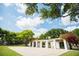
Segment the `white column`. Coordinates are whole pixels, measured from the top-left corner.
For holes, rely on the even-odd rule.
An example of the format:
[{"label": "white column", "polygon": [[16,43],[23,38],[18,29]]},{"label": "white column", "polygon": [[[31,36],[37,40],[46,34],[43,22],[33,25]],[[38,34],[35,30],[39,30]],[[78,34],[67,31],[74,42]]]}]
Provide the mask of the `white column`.
[{"label": "white column", "polygon": [[36,40],[36,47],[38,47],[38,44]]},{"label": "white column", "polygon": [[34,47],[34,40],[32,43],[32,47]]},{"label": "white column", "polygon": [[50,42],[51,46],[52,49],[53,47],[53,42]]},{"label": "white column", "polygon": [[70,48],[70,46],[68,41],[66,41],[67,43],[68,51]]},{"label": "white column", "polygon": [[56,40],[54,38],[53,43],[54,49],[56,49]]},{"label": "white column", "polygon": [[64,46],[65,50],[68,50],[68,46],[66,40],[64,38],[63,43],[64,41]]},{"label": "white column", "polygon": [[37,47],[40,47],[40,42],[37,42],[38,46],[37,44]]},{"label": "white column", "polygon": [[46,41],[45,44],[45,48],[48,48],[48,41]]},{"label": "white column", "polygon": [[40,48],[42,48],[42,41],[40,41]]},{"label": "white column", "polygon": [[59,43],[57,40],[56,44],[56,48],[59,49],[60,48]]}]

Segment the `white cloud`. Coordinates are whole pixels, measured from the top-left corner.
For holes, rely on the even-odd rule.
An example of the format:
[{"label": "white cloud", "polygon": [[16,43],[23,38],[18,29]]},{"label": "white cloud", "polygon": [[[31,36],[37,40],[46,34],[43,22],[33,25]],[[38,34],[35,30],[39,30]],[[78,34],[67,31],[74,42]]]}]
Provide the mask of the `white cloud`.
[{"label": "white cloud", "polygon": [[20,16],[16,23],[17,26],[19,27],[26,28],[39,26],[39,25],[44,23],[44,20],[40,20],[40,17],[31,18],[27,18],[23,17]]},{"label": "white cloud", "polygon": [[70,16],[66,16],[68,17],[62,17],[61,20],[62,24],[65,25],[69,25],[70,23]]},{"label": "white cloud", "polygon": [[79,18],[77,22],[73,21],[70,21],[70,16],[66,16],[68,17],[62,17],[61,20],[62,24],[65,25],[74,25],[78,23],[79,23]]},{"label": "white cloud", "polygon": [[0,16],[0,20],[3,20],[3,17]]},{"label": "white cloud", "polygon": [[5,3],[3,4],[7,7],[13,5],[10,3]]},{"label": "white cloud", "polygon": [[16,3],[17,11],[17,12],[22,13],[26,14],[25,13],[25,9],[26,11],[27,7],[25,4],[19,3],[17,5]]},{"label": "white cloud", "polygon": [[71,31],[77,28],[79,28],[79,26],[72,26],[64,28],[64,30]]},{"label": "white cloud", "polygon": [[35,34],[34,38],[35,37],[37,37],[41,34],[46,32],[48,30],[44,28],[38,28],[40,29],[36,28],[45,22],[44,20],[40,20],[40,17],[30,18],[28,18],[20,16],[20,17],[17,18],[16,24],[20,29],[25,30],[23,29],[28,29],[32,30]]},{"label": "white cloud", "polygon": [[79,23],[79,18],[78,17],[74,17],[77,19],[77,22],[73,21],[70,21],[70,16],[67,16],[65,15],[68,15],[69,11],[68,11],[62,16],[66,16],[66,17],[61,17],[61,21],[63,25],[73,25]]},{"label": "white cloud", "polygon": [[[79,26],[77,26],[75,25],[79,23],[79,19],[78,18],[78,22],[72,21],[70,21],[70,16],[65,16],[67,17],[63,17],[62,16],[61,21],[63,25],[69,25],[65,28],[64,29],[64,30],[71,31],[77,28],[79,28]],[[67,15],[69,12],[68,10],[63,16]]]},{"label": "white cloud", "polygon": [[63,25],[69,25],[71,23],[70,20],[70,16],[67,16],[65,15],[68,15],[69,11],[68,11],[62,16],[66,16],[66,17],[61,17],[61,21]]}]

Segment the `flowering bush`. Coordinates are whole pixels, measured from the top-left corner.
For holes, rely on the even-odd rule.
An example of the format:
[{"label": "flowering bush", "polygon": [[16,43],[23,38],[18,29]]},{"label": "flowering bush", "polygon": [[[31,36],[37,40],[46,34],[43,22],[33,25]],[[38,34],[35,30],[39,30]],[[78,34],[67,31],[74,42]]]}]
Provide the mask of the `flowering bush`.
[{"label": "flowering bush", "polygon": [[78,42],[78,37],[74,34],[70,32],[65,34],[60,35],[60,37],[66,40],[70,43],[77,44]]}]

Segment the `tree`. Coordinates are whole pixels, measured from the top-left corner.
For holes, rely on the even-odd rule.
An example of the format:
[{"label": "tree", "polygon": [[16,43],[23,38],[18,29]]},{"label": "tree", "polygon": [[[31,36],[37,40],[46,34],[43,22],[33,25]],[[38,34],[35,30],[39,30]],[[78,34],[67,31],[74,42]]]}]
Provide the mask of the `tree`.
[{"label": "tree", "polygon": [[8,32],[9,34],[9,32],[5,30],[4,31],[1,27],[0,32],[1,44],[4,44],[6,41],[6,36]]},{"label": "tree", "polygon": [[72,31],[77,37],[78,39],[78,43],[79,41],[79,29],[77,28]]},{"label": "tree", "polygon": [[32,40],[34,33],[30,30],[25,30],[23,31],[19,33],[18,32],[17,38],[22,39],[20,40],[25,41],[23,42],[27,45],[31,40],[32,42]]},{"label": "tree", "polygon": [[[73,21],[77,21],[77,18],[76,20],[74,16],[79,15],[79,11],[78,13],[79,9],[79,4],[77,3],[41,3],[40,5],[44,5],[43,8],[39,8],[38,4],[39,5],[39,3],[26,3],[27,7],[26,11],[26,15],[33,15],[35,13],[41,14],[40,15],[42,19],[53,18],[51,19],[62,17],[71,16],[71,19],[69,20]],[[63,15],[66,13],[68,12],[68,14],[67,15]],[[46,9],[46,7],[47,7],[47,8]]]},{"label": "tree", "polygon": [[41,34],[39,37],[39,39],[46,39],[47,37],[47,35],[45,34]]},{"label": "tree", "polygon": [[9,45],[14,44],[15,44],[15,40],[17,40],[16,37],[16,33],[12,32],[8,32],[10,33],[6,34],[6,38],[5,36],[7,42]]},{"label": "tree", "polygon": [[6,44],[10,45],[15,43],[16,37],[16,33],[15,32],[11,32],[0,28],[0,36],[1,40],[0,38],[1,44],[5,44],[6,46]]},{"label": "tree", "polygon": [[21,44],[26,43],[26,46],[31,40],[32,42],[32,40],[34,33],[30,30],[25,30],[21,32],[17,33],[8,31],[1,28],[0,29],[0,44],[10,45],[17,44]]},{"label": "tree", "polygon": [[77,28],[78,29],[74,29],[72,32],[79,37],[79,29]]},{"label": "tree", "polygon": [[68,33],[68,31],[61,29],[52,29],[50,30],[44,34],[41,34],[39,37],[39,39],[49,39],[49,37],[52,38],[57,38],[62,34]]},{"label": "tree", "polygon": [[61,29],[52,29],[45,33],[46,35],[51,37],[52,38],[57,38],[61,35],[59,34],[64,34],[68,32],[68,31]]},{"label": "tree", "polygon": [[2,44],[2,28],[0,28],[0,44]]},{"label": "tree", "polygon": [[78,38],[74,33],[70,32],[68,33],[67,33],[60,35],[60,38],[64,39],[68,41],[71,49],[72,49],[71,43],[72,44],[76,44],[77,47],[78,42]]}]

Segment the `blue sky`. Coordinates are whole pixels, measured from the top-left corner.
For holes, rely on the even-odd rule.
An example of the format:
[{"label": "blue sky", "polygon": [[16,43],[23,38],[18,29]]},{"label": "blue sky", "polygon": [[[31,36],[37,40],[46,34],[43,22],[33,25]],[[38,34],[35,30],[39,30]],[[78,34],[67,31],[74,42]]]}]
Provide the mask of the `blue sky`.
[{"label": "blue sky", "polygon": [[[76,23],[75,22],[71,23],[73,22],[70,23],[69,18],[70,17],[62,18],[66,20],[62,21],[64,20],[61,20],[61,18],[56,19],[52,21],[50,19],[44,20],[40,20],[40,16],[37,14],[32,15],[34,16],[26,16],[25,13],[25,9],[28,7],[26,5],[20,4],[8,4],[4,3],[6,4],[0,4],[0,26],[1,28],[15,32],[19,32],[23,30],[29,29],[33,31],[36,35],[37,36],[38,36],[42,33],[44,33],[49,30],[53,28],[62,28],[67,30],[71,30],[71,28],[74,29],[74,28],[78,28],[78,23],[76,27]],[[39,3],[39,8],[41,8],[41,6]]]}]

